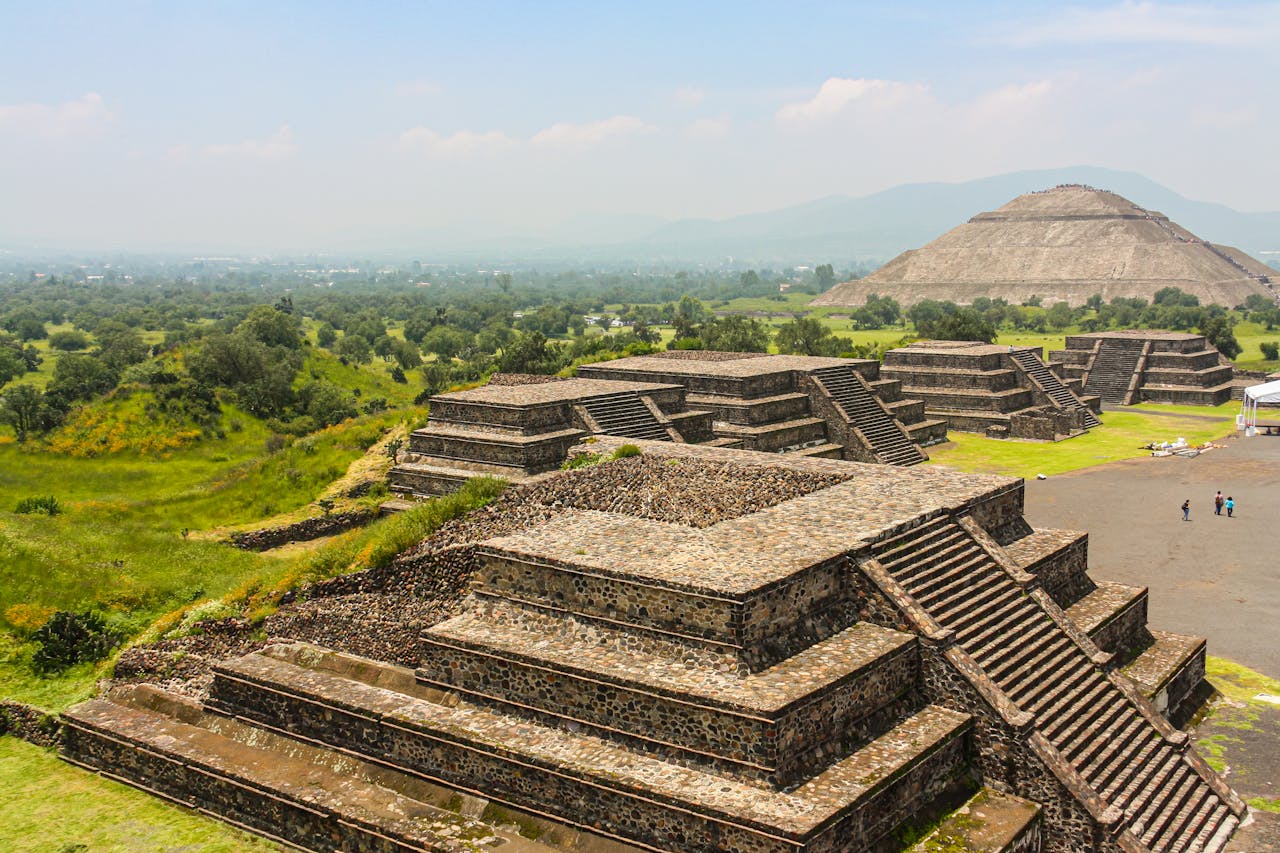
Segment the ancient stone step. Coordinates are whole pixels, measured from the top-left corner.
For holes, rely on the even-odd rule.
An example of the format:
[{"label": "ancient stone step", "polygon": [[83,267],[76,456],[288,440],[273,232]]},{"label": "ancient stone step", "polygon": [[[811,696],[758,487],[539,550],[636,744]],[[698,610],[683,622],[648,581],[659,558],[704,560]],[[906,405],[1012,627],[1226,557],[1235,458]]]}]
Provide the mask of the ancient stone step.
[{"label": "ancient stone step", "polygon": [[[420,851],[461,851],[460,839],[470,839],[470,850],[501,847],[514,853],[547,853],[556,849],[470,818],[443,806],[459,797],[456,791],[428,784],[416,778],[206,713],[190,700],[146,687],[116,688],[108,698],[90,700],[67,711],[62,757],[73,763],[283,843],[311,851],[355,850],[385,853]],[[573,835],[547,822],[535,822],[548,839]]]},{"label": "ancient stone step", "polygon": [[841,744],[851,745],[870,739],[881,712],[911,688],[919,668],[914,637],[861,622],[759,673],[725,672],[724,658],[700,658],[698,651],[687,647],[637,648],[634,638],[609,629],[570,625],[520,609],[500,605],[472,610],[432,627],[424,633],[418,681],[431,687],[456,692],[475,703],[544,720],[579,724],[605,737],[731,772],[787,785],[808,776],[841,754]]},{"label": "ancient stone step", "polygon": [[[980,591],[945,610],[921,590],[929,575],[912,568],[911,552],[919,548],[925,565],[938,563],[935,541],[948,535],[947,521],[939,520],[873,546],[872,551],[912,597],[941,627],[955,631],[955,639],[1010,697],[1035,713],[1035,728],[1086,778],[1109,781],[1112,800],[1134,823],[1145,844],[1159,838],[1167,848],[1188,844],[1204,830],[1179,813],[1189,803],[1198,811],[1204,798],[1219,799],[1209,783],[1192,765],[1182,760],[1140,709],[1098,669],[1071,636],[1019,586],[969,532],[953,522],[945,565],[964,566]],[[1154,741],[1150,754],[1138,753],[1139,772],[1128,775],[1115,765],[1134,761],[1132,752],[1107,748],[1125,732],[1129,737]],[[1046,690],[1043,663],[1052,661],[1058,675],[1055,685]],[[962,554],[986,559],[959,561]],[[957,549],[955,536],[969,540]]]},{"label": "ancient stone step", "polygon": [[1158,710],[1168,718],[1179,713],[1184,702],[1193,696],[1196,688],[1203,679],[1206,651],[1205,638],[1149,629],[1153,642],[1122,669],[1123,673],[1138,686],[1139,691],[1149,698]]},{"label": "ancient stone step", "polygon": [[883,463],[899,465],[911,465],[920,463],[926,458],[901,425],[883,406],[860,375],[849,367],[833,367],[816,369],[812,374],[819,389],[824,392],[852,425],[856,426],[871,444],[871,448]]},{"label": "ancient stone step", "polygon": [[622,393],[620,394],[583,398],[581,404],[598,426],[602,434],[659,441],[671,441],[670,435],[639,395]]},{"label": "ancient stone step", "polygon": [[[931,799],[950,788],[964,770],[969,716],[933,706],[926,707],[797,788],[785,792],[653,758],[591,735],[552,727],[444,697],[445,704],[334,674],[329,662],[340,655],[294,643],[218,666],[209,703],[221,712],[340,751],[355,750],[427,780],[470,790],[477,790],[526,810],[593,827],[599,832],[666,850],[711,848],[787,852],[831,849],[856,826],[860,838],[878,839]],[[378,665],[367,662],[366,674]]]},{"label": "ancient stone step", "polygon": [[1034,802],[984,787],[939,823],[937,827],[918,843],[908,849],[907,853],[1009,853],[1016,851],[1038,851],[1042,845],[1040,837],[1042,822],[1041,807]]}]

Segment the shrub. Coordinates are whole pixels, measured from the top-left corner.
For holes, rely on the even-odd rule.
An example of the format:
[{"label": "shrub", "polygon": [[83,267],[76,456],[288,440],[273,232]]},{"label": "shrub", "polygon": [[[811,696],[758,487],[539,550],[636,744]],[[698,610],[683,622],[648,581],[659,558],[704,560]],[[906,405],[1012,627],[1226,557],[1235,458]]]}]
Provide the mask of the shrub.
[{"label": "shrub", "polygon": [[561,464],[561,469],[566,471],[580,468],[589,467],[601,463],[604,459],[603,455],[598,453],[579,453],[568,458]]},{"label": "shrub", "polygon": [[1280,342],[1264,342],[1260,343],[1260,348],[1264,358],[1269,361],[1275,361],[1280,359]]},{"label": "shrub", "polygon": [[32,666],[38,672],[44,674],[60,672],[79,663],[102,660],[119,644],[122,639],[118,633],[109,629],[101,616],[90,611],[75,613],[67,611],[58,611],[32,637],[40,645],[32,657]]},{"label": "shrub", "polygon": [[622,444],[612,454],[612,459],[619,459],[633,457],[642,455],[642,451],[638,446],[631,444]]},{"label": "shrub", "polygon": [[56,498],[51,496],[32,496],[21,499],[16,506],[15,512],[21,514],[43,513],[53,517],[61,512],[61,508]]}]

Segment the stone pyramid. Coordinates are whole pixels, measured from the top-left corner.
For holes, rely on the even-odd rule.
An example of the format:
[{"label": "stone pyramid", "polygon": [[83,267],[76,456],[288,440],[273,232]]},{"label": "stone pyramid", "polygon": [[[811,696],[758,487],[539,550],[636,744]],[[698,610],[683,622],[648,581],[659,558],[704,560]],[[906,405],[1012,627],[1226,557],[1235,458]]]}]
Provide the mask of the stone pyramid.
[{"label": "stone pyramid", "polygon": [[907,251],[864,279],[841,283],[812,302],[815,306],[862,306],[870,293],[888,294],[905,306],[927,299],[948,300],[967,305],[978,297],[1003,298],[1016,305],[1038,295],[1048,304],[1062,300],[1077,306],[1096,293],[1108,301],[1116,297],[1139,297],[1149,300],[1162,288],[1173,286],[1198,297],[1203,304],[1240,305],[1254,292],[1274,299],[1273,270],[1238,249],[1210,244],[1155,211],[1146,210],[1117,194],[1080,185],[1064,185],[1018,197],[994,211],[980,214],[919,249]]}]

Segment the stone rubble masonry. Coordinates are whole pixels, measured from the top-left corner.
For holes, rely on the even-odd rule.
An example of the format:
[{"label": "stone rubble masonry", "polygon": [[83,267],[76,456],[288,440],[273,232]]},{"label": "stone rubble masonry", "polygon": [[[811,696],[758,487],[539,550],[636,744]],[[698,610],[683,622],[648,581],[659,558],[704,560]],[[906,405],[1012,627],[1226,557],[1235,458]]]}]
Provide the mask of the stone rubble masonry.
[{"label": "stone rubble masonry", "polygon": [[983,433],[994,436],[1053,441],[1080,435],[1087,430],[1086,409],[1096,413],[1102,407],[1097,397],[1082,397],[1068,385],[1060,401],[1051,396],[1014,355],[1042,362],[1039,348],[1002,346],[970,341],[921,341],[886,352],[881,374],[901,383],[904,393],[923,400],[927,416],[945,420],[949,429]]},{"label": "stone rubble masonry", "polygon": [[[1245,808],[1141,695],[1184,696],[1203,681],[1203,648],[1146,629],[1143,592],[1090,581],[1083,534],[1032,530],[1023,519],[1023,481],[931,467],[909,468],[682,443],[601,436],[571,451],[603,454],[633,442],[642,455],[562,473],[510,489],[494,505],[448,525],[391,567],[319,584],[272,619],[273,645],[213,664],[202,698],[139,702],[114,691],[68,711],[63,754],[70,760],[308,850],[480,850],[501,842],[514,853],[550,848],[494,826],[499,812],[562,830],[545,836],[584,851],[713,850],[813,853],[884,848],[895,828],[979,785],[1009,813],[1001,850],[1143,852],[1135,817],[1104,801],[1042,730],[1048,723],[1021,707],[875,556],[894,541],[914,542],[940,526],[957,532],[1094,664],[1138,653],[1106,677],[1166,740],[1184,750],[1178,772],[1209,780],[1229,809],[1184,818],[1189,831],[1216,853]],[[323,622],[338,601],[376,613],[388,638],[346,638]],[[450,789],[493,820],[467,822],[438,806]],[[403,638],[394,625],[396,607],[421,637]],[[332,774],[343,767],[370,768],[341,783]],[[546,394],[559,382],[507,386]],[[355,654],[317,646],[310,637],[350,647]]]},{"label": "stone rubble masonry", "polygon": [[1233,367],[1202,335],[1158,330],[1123,330],[1066,336],[1065,349],[1049,352],[1050,361],[1061,362],[1067,380],[1085,380],[1094,368],[1100,345],[1108,341],[1146,345],[1147,355],[1139,363],[1129,381],[1134,393],[1132,402],[1155,402],[1215,406],[1230,401],[1233,391]]}]

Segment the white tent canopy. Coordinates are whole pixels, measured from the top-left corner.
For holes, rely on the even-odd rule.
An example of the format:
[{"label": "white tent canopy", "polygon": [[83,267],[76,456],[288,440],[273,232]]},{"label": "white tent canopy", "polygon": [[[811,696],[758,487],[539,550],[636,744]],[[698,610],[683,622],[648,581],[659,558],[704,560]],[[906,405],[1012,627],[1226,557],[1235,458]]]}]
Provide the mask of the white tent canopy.
[{"label": "white tent canopy", "polygon": [[1263,403],[1280,404],[1280,380],[1278,380],[1244,388],[1243,407],[1241,415],[1243,426],[1247,428],[1256,426],[1258,405]]}]

